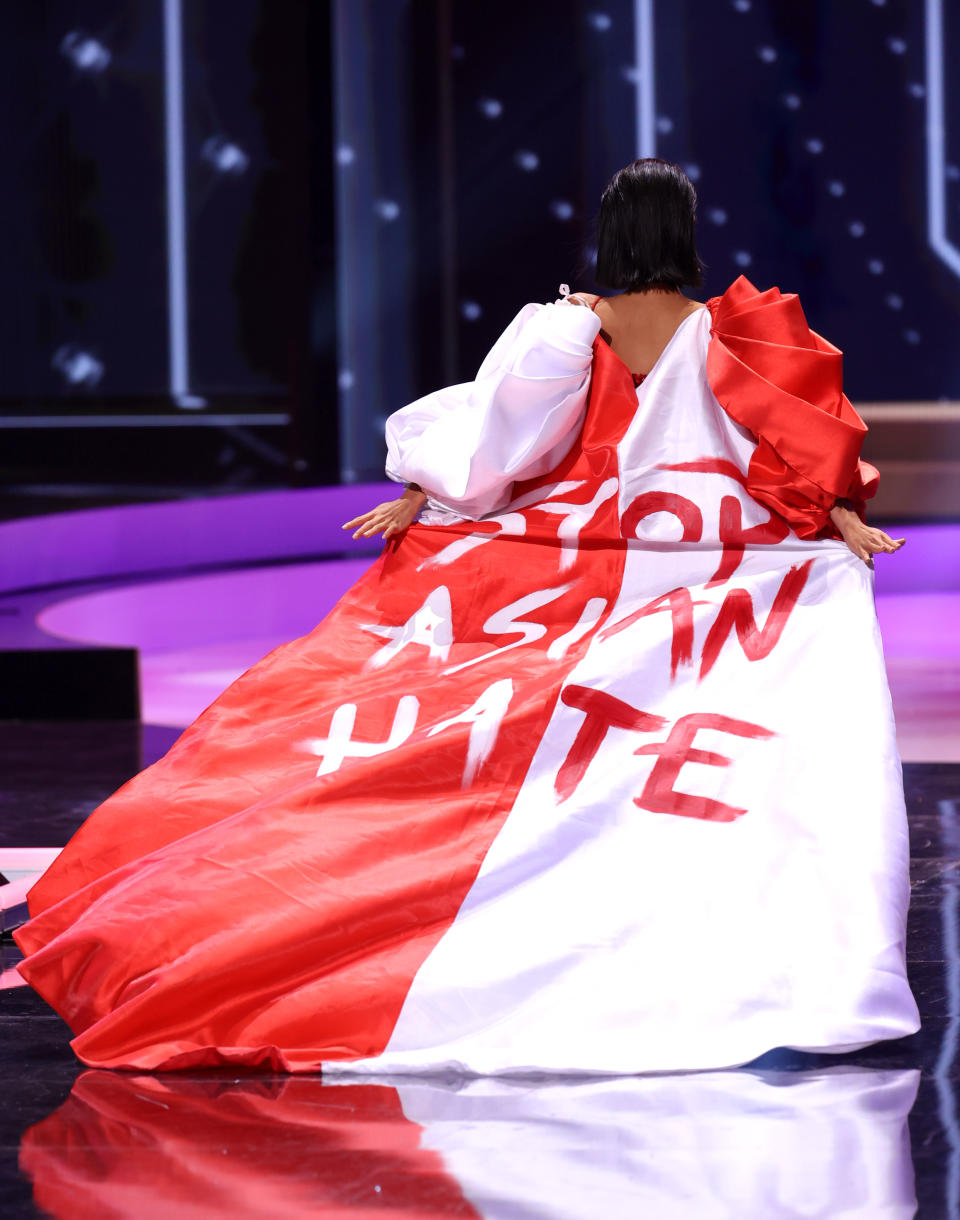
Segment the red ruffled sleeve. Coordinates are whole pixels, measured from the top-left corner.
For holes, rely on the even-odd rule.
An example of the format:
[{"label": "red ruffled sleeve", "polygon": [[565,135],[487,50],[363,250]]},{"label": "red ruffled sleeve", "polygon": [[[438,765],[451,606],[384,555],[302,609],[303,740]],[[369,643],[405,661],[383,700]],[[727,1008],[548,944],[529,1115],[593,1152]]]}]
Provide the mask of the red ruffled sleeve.
[{"label": "red ruffled sleeve", "polygon": [[874,467],[858,459],[867,427],[842,391],[842,352],[809,328],[797,296],[773,288],[761,292],[742,275],[720,296],[706,302],[713,317],[706,372],[712,390],[727,414],[751,433],[758,443],[747,472],[748,490],[753,497],[784,517],[800,538],[840,537],[828,515],[837,498],[849,500],[860,516],[864,516],[864,501],[875,494],[879,475]]}]

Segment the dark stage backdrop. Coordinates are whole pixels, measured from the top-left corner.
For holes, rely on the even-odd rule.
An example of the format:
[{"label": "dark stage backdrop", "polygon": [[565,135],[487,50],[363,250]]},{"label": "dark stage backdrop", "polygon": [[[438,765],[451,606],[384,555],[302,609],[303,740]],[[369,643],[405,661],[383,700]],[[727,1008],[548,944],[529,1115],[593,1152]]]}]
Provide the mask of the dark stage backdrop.
[{"label": "dark stage backdrop", "polygon": [[0,7],[0,120],[4,152],[4,290],[0,315],[0,421],[6,482],[36,492],[119,483],[155,495],[296,481],[375,478],[382,472],[384,415],[439,385],[470,378],[498,333],[525,301],[555,299],[560,281],[592,289],[591,226],[604,181],[633,156],[655,153],[681,162],[698,184],[707,294],[720,293],[741,270],[759,285],[799,291],[812,324],[845,350],[848,391],[856,401],[954,403],[960,400],[960,357],[953,339],[960,317],[960,96],[949,68],[960,48],[960,9],[941,0],[562,0],[525,4],[500,0],[35,0]]},{"label": "dark stage backdrop", "polygon": [[328,7],[301,0],[32,0],[0,6],[0,112],[5,180],[0,202],[4,237],[3,292],[0,298],[0,464],[8,497],[49,507],[77,496],[168,495],[183,490],[229,490],[337,475],[333,313],[314,310],[314,301],[332,297],[333,217]]},{"label": "dark stage backdrop", "polygon": [[902,0],[628,0],[407,4],[399,0],[339,0],[336,9],[338,146],[341,424],[345,477],[365,477],[380,468],[382,414],[444,382],[471,378],[494,338],[524,302],[554,299],[560,281],[595,290],[590,266],[592,221],[606,177],[636,155],[660,155],[683,163],[701,193],[700,242],[708,268],[704,292],[718,294],[742,271],[757,284],[799,292],[812,324],[844,350],[848,391],[857,402],[960,400],[960,142],[960,91],[947,67],[960,51],[960,6]]}]

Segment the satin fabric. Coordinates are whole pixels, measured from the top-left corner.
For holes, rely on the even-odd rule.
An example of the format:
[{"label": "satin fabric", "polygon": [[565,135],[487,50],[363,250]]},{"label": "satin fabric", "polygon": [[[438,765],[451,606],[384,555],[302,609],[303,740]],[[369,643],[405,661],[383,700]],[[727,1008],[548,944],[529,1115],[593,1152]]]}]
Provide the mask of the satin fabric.
[{"label": "satin fabric", "polygon": [[448,387],[424,396],[387,418],[387,476],[402,481],[411,481],[426,488],[435,507],[455,510],[460,517],[475,519],[493,512],[508,501],[512,481],[533,479],[554,469],[570,450],[581,427],[587,400],[594,341],[599,331],[599,319],[586,309],[558,302],[544,305],[530,303],[520,310],[483,361],[474,381]]},{"label": "satin fabric", "polygon": [[[597,337],[579,373],[571,362],[574,328],[598,324],[591,311],[566,305],[533,310],[534,337],[514,332],[502,359],[562,386],[562,401],[583,395],[583,422],[552,471],[523,480],[535,412],[524,395],[490,396],[483,419],[506,421],[485,453],[435,453],[442,466],[394,470],[434,491],[448,466],[488,473],[456,486],[503,506],[476,522],[441,501],[380,558],[312,634],[274,651],[225,692],[159,761],[98,808],[29,895],[32,919],[16,936],[27,957],[19,970],[73,1026],[75,1053],[92,1066],[170,1069],[217,1063],[266,1064],[289,1071],[636,1071],[718,1067],[747,1061],[775,1045],[843,1051],[919,1027],[903,964],[908,887],[905,812],[868,570],[840,543],[803,539],[747,490],[757,441],[720,403],[709,374],[720,308],[691,314],[638,389],[622,361]],[[846,701],[858,689],[860,712],[841,739],[824,728],[822,709]],[[520,409],[518,453],[509,455],[509,422]],[[801,351],[808,350],[795,313],[788,320]]]},{"label": "satin fabric", "polygon": [[747,469],[747,486],[751,495],[787,521],[800,538],[840,537],[828,514],[838,498],[848,499],[863,518],[865,500],[875,495],[879,474],[873,466],[858,459],[867,428],[842,391],[842,352],[809,328],[797,295],[783,294],[775,287],[760,293],[743,275],[722,295],[707,302],[713,320],[707,370],[712,390],[731,418],[748,429],[758,444]]}]

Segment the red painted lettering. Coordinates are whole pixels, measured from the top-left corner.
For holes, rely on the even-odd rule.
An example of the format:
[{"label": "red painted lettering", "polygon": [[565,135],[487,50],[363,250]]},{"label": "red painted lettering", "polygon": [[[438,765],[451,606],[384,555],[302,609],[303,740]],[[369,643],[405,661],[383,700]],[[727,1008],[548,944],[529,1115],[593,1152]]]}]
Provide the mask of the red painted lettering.
[{"label": "red painted lettering", "polygon": [[791,567],[781,583],[762,629],[757,626],[751,594],[745,589],[737,588],[727,593],[716,619],[711,627],[704,644],[701,661],[700,676],[701,681],[713,666],[731,631],[735,630],[744,653],[750,662],[767,657],[779,641],[788,620],[806,583],[813,562],[812,558],[802,565]]},{"label": "red painted lettering", "polygon": [[680,664],[691,663],[694,640],[694,625],[693,606],[707,603],[693,601],[689,588],[679,587],[653,600],[600,633],[600,639],[606,639],[624,630],[643,617],[663,611],[670,611],[672,627],[671,658],[671,677],[675,677]]},{"label": "red painted lettering", "polygon": [[695,713],[680,718],[674,725],[664,743],[646,744],[633,751],[638,755],[656,755],[656,761],[640,796],[633,799],[638,806],[656,813],[664,813],[719,822],[733,821],[747,811],[711,798],[676,791],[674,786],[684,765],[694,763],[718,767],[729,767],[732,760],[725,755],[697,748],[693,745],[697,732],[703,729],[711,729],[745,738],[760,739],[775,736],[771,731],[749,722],[713,713]]},{"label": "red painted lettering", "polygon": [[694,502],[678,494],[662,491],[650,491],[635,498],[623,516],[622,523],[622,535],[629,538],[635,538],[637,527],[643,519],[656,513],[665,512],[671,513],[680,521],[682,528],[681,542],[699,541],[702,535],[703,523],[702,513]]},{"label": "red painted lettering", "polygon": [[561,699],[564,704],[584,712],[585,718],[567,756],[559,770],[555,782],[555,791],[560,801],[564,801],[573,793],[585,774],[610,728],[617,728],[645,732],[656,731],[668,722],[662,717],[636,709],[629,704],[603,691],[577,685],[570,685],[561,692]]},{"label": "red painted lettering", "polygon": [[706,588],[723,583],[731,577],[741,562],[746,545],[773,545],[786,538],[790,529],[785,521],[771,513],[768,520],[748,528],[743,527],[741,502],[737,496],[723,496],[721,502],[719,521],[719,537],[723,547],[723,553],[717,570],[708,582]]}]

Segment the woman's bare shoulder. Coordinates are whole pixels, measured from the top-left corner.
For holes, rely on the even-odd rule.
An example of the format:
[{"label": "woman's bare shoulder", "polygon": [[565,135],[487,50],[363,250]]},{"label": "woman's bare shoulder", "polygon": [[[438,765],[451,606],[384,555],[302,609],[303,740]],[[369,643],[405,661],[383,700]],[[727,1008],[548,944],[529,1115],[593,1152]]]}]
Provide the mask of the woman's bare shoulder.
[{"label": "woman's bare shoulder", "polygon": [[576,299],[584,305],[592,309],[596,302],[602,299],[599,294],[591,293],[577,290],[573,290],[567,299]]}]

